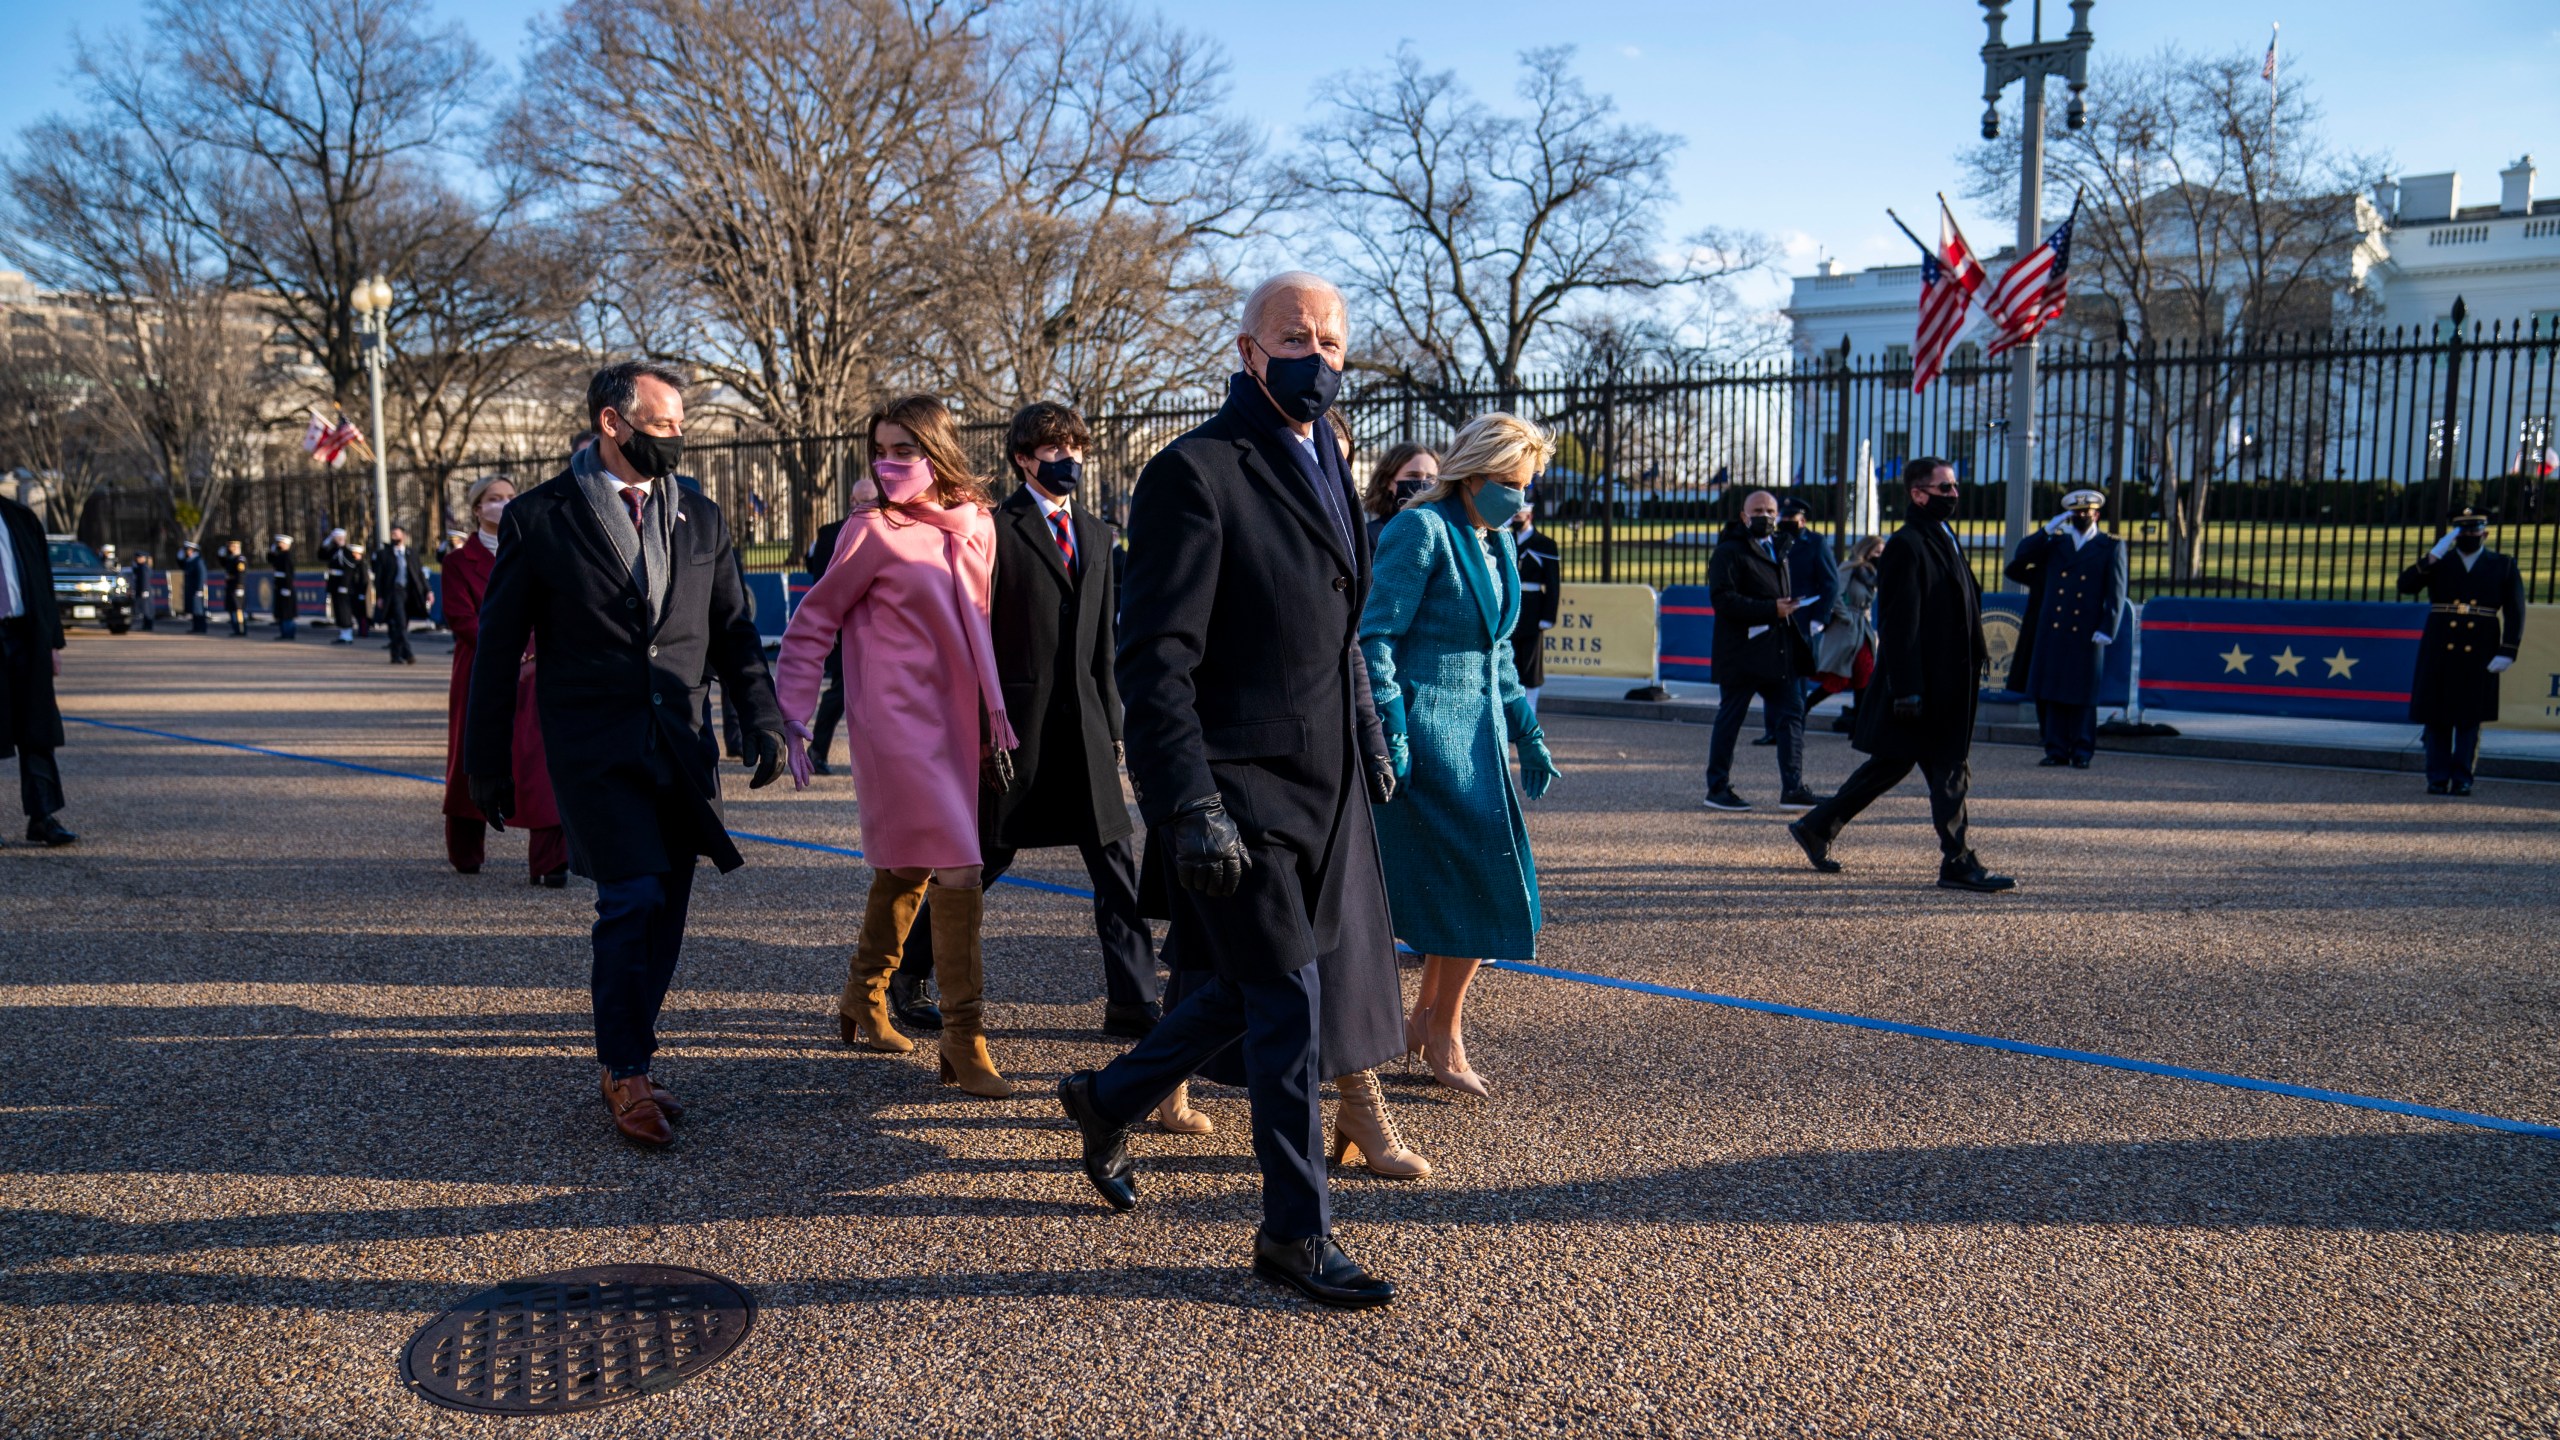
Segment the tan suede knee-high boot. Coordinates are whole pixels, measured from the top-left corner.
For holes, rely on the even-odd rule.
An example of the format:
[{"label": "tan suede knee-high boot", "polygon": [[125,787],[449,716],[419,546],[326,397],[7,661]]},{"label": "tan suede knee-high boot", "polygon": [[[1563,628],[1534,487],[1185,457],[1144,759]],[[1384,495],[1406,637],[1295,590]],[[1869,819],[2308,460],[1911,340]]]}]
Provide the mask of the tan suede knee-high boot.
[{"label": "tan suede knee-high boot", "polygon": [[995,1068],[983,1035],[983,955],[981,947],[984,888],[956,889],[937,884],[932,885],[931,919],[936,981],[944,1020],[940,1044],[940,1078],[983,1098],[1010,1098],[1014,1088]]},{"label": "tan suede knee-high boot", "polygon": [[914,1043],[894,1029],[884,997],[889,979],[899,963],[907,936],[924,898],[928,879],[903,880],[887,870],[875,870],[857,945],[839,1001],[840,1032],[845,1044],[884,1053],[902,1054],[913,1051]]}]

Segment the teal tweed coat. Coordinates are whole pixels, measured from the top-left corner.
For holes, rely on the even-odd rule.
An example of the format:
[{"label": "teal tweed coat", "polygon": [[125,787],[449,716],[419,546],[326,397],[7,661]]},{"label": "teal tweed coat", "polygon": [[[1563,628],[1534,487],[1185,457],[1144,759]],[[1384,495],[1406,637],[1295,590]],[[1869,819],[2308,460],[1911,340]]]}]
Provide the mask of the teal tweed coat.
[{"label": "teal tweed coat", "polygon": [[1520,795],[1512,780],[1506,702],[1525,701],[1510,636],[1520,614],[1521,591],[1513,538],[1506,529],[1492,532],[1498,573],[1490,573],[1461,495],[1398,512],[1379,535],[1359,636],[1382,724],[1408,737],[1412,770],[1391,801],[1373,811],[1396,936],[1420,952],[1470,958],[1532,960],[1542,912]]}]

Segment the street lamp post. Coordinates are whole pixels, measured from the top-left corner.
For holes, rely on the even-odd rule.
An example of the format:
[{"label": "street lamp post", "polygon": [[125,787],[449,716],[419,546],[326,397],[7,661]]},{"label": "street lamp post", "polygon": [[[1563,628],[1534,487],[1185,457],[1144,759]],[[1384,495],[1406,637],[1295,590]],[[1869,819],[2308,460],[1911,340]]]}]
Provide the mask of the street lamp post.
[{"label": "street lamp post", "polygon": [[[1998,99],[2012,80],[2024,83],[2024,108],[2017,254],[2023,258],[2041,242],[2046,79],[2057,75],[2067,81],[2071,94],[2066,114],[2066,125],[2077,131],[2085,122],[2086,59],[2093,40],[2087,16],[2095,0],[2069,0],[2074,19],[2070,31],[2060,40],[2045,41],[2041,35],[2043,0],[2032,0],[2031,41],[2016,46],[2002,43],[2008,0],[1981,0],[1988,34],[1981,53],[1985,64],[1983,138],[1997,138],[1999,127]],[[2007,542],[2012,549],[2031,529],[2031,490],[2036,450],[2037,341],[2031,339],[2011,349],[2013,373],[2010,391]]]},{"label": "street lamp post", "polygon": [[370,388],[370,442],[374,463],[375,546],[386,544],[391,518],[382,412],[382,371],[387,330],[387,313],[394,297],[386,279],[379,275],[357,284],[351,298],[363,331],[362,342]]}]

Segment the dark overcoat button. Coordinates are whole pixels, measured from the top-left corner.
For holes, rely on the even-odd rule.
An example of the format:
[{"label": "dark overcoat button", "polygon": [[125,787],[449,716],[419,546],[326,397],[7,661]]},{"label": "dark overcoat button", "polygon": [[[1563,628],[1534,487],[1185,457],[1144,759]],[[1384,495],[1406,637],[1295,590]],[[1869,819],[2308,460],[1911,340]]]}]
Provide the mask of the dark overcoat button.
[{"label": "dark overcoat button", "polygon": [[1332,588],[1338,592],[1347,592],[1350,585],[1349,577],[1337,576],[1332,579]]},{"label": "dark overcoat button", "polygon": [[627,596],[625,601],[626,609],[636,609],[639,603],[637,598]]}]

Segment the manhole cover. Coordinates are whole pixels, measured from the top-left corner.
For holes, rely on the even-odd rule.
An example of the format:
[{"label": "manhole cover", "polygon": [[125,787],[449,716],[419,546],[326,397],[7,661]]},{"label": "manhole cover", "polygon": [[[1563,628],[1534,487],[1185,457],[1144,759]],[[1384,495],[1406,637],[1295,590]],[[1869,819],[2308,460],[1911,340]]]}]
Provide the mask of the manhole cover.
[{"label": "manhole cover", "polygon": [[416,1332],[403,1354],[403,1379],[418,1395],[440,1406],[485,1413],[542,1414],[588,1409],[671,1388],[711,1367],[741,1343],[753,1322],[754,1303],[742,1286],[705,1272],[668,1266],[623,1265],[594,1267],[512,1281],[477,1294]]}]

